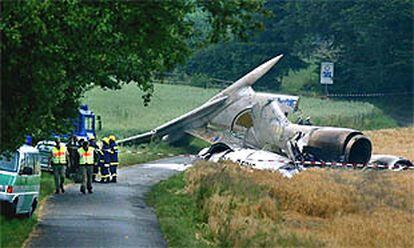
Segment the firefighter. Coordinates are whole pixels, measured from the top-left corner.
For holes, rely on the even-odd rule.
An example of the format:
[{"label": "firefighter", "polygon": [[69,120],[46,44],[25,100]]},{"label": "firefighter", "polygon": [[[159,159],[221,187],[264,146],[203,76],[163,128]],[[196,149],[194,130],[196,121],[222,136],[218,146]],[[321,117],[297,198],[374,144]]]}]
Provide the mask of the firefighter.
[{"label": "firefighter", "polygon": [[63,193],[65,192],[64,187],[65,172],[65,168],[67,164],[67,150],[65,146],[61,144],[60,145],[60,140],[58,137],[55,141],[55,146],[52,148],[51,153],[51,163],[53,170],[55,185],[55,190],[56,188],[55,194],[59,194],[61,190],[62,194]]},{"label": "firefighter", "polygon": [[116,139],[114,135],[110,135],[109,137],[110,147],[110,168],[111,182],[117,182],[117,168],[119,164],[118,157],[118,146],[116,142]]},{"label": "firefighter", "polygon": [[109,170],[110,166],[110,143],[109,138],[105,137],[101,139],[103,144],[102,147],[103,160],[103,164],[101,168],[101,182],[108,183],[110,180],[110,174]]},{"label": "firefighter", "polygon": [[98,147],[96,151],[97,157],[97,161],[98,173],[95,178],[97,182],[104,182],[108,176],[104,176],[106,175],[110,175],[108,174],[110,173],[106,172],[108,170],[106,167],[106,171],[104,166],[105,164],[105,160],[104,153],[102,147],[98,146],[96,147]]},{"label": "firefighter", "polygon": [[84,195],[85,193],[85,188],[87,188],[88,192],[89,193],[93,193],[92,190],[92,177],[93,173],[94,157],[94,148],[90,146],[88,142],[84,141],[82,145],[78,150],[79,156],[79,166],[81,170],[82,178],[82,183],[81,185],[80,190]]}]

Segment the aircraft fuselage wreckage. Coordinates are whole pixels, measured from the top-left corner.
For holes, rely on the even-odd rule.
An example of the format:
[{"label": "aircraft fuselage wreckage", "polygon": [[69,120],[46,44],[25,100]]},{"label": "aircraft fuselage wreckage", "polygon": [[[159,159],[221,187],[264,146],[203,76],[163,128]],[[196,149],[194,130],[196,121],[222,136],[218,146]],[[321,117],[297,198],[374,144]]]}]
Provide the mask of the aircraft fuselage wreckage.
[{"label": "aircraft fuselage wreckage", "polygon": [[372,145],[370,139],[361,132],[353,129],[296,124],[289,121],[286,115],[298,109],[299,97],[295,96],[254,92],[252,88],[253,84],[274,66],[283,56],[279,55],[261,65],[250,72],[197,108],[148,132],[127,138],[119,141],[120,144],[134,143],[136,144],[149,142],[154,139],[161,139],[174,142],[186,133],[204,139],[213,145],[199,152],[201,158],[215,161],[222,160],[230,160],[252,168],[276,170],[287,176],[291,176],[309,166],[330,167],[377,168],[407,169],[413,166],[409,160],[398,157],[386,155],[375,156],[375,161],[371,161]]}]

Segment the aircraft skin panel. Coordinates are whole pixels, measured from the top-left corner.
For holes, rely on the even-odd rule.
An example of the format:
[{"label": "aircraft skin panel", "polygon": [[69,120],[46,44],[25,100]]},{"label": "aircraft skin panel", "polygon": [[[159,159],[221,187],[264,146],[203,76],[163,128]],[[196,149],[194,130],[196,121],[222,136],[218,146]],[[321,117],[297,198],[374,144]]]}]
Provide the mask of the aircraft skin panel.
[{"label": "aircraft skin panel", "polygon": [[211,144],[214,144],[220,142],[220,143],[224,143],[230,146],[231,147],[244,147],[243,140],[235,136],[227,131],[217,130],[214,129],[208,126],[207,127],[188,130],[186,133],[198,138],[199,138]]}]

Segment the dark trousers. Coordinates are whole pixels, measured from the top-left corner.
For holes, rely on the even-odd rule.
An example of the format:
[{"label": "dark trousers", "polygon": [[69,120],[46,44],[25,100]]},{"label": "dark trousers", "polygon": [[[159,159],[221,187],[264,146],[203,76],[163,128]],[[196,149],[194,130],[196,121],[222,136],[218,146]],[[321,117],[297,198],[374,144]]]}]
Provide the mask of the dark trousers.
[{"label": "dark trousers", "polygon": [[109,180],[110,173],[109,170],[109,165],[107,164],[102,164],[100,168],[101,170],[101,176],[102,180],[101,181]]},{"label": "dark trousers", "polygon": [[87,188],[88,190],[92,190],[92,183],[93,169],[93,165],[80,165],[81,172],[82,176],[82,180],[81,189],[83,189]]},{"label": "dark trousers", "polygon": [[94,163],[93,170],[93,181],[96,182],[96,181],[101,179],[100,176],[100,169],[98,165],[98,163],[96,163],[95,165]]},{"label": "dark trousers", "polygon": [[111,178],[112,177],[116,177],[117,175],[117,167],[118,165],[111,164],[109,169],[110,169]]},{"label": "dark trousers", "polygon": [[54,177],[56,191],[58,191],[59,193],[61,186],[62,188],[64,183],[65,177],[65,165],[61,164],[56,164],[58,165],[52,165]]}]

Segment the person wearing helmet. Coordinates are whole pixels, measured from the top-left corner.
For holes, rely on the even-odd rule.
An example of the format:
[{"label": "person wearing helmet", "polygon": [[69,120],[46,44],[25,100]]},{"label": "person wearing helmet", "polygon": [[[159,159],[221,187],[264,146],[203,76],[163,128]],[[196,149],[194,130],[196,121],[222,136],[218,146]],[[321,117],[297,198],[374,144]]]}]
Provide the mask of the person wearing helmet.
[{"label": "person wearing helmet", "polygon": [[109,138],[105,137],[101,139],[103,144],[102,148],[103,160],[103,164],[101,167],[101,182],[108,183],[110,180],[110,175],[109,171],[110,163],[110,143]]},{"label": "person wearing helmet", "polygon": [[97,167],[98,171],[95,177],[95,181],[98,182],[104,182],[104,178],[105,179],[107,178],[103,175],[106,173],[107,176],[110,173],[106,172],[108,170],[107,167],[105,172],[105,159],[102,143],[101,145],[97,145],[96,153],[97,155]]},{"label": "person wearing helmet", "polygon": [[55,183],[55,190],[56,188],[55,194],[59,194],[60,192],[64,193],[65,192],[64,187],[65,172],[65,168],[67,164],[67,151],[66,147],[62,144],[60,142],[60,138],[56,138],[55,142],[55,146],[52,148],[51,153],[51,163],[53,170],[54,177]]},{"label": "person wearing helmet", "polygon": [[110,135],[109,137],[110,147],[110,174],[111,182],[117,182],[117,166],[119,165],[118,156],[118,146],[116,142],[116,139],[114,135]]},{"label": "person wearing helmet", "polygon": [[88,139],[89,145],[90,146],[95,148],[97,145],[96,144],[95,137],[94,136],[90,136]]}]

